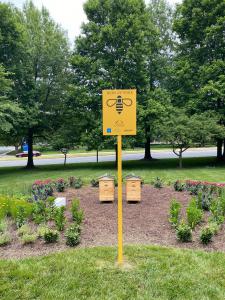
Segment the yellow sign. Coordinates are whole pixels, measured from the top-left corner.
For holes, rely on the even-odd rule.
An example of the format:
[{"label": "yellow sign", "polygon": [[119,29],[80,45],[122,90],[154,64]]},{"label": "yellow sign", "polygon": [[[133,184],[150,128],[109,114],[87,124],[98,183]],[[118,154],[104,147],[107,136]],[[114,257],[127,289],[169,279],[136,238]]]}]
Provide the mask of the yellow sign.
[{"label": "yellow sign", "polygon": [[102,105],[103,103],[103,135],[136,135],[136,90],[103,90]]}]

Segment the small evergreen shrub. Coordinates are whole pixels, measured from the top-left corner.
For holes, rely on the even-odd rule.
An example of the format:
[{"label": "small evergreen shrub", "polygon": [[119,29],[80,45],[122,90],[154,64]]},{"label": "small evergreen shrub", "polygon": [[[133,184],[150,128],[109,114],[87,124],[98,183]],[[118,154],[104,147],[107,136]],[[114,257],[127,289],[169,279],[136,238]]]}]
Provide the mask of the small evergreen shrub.
[{"label": "small evergreen shrub", "polygon": [[174,198],[171,202],[170,207],[170,213],[169,222],[175,227],[177,227],[179,223],[180,213],[181,208],[181,204],[175,199]]},{"label": "small evergreen shrub", "polygon": [[199,209],[197,203],[195,199],[193,198],[190,202],[188,206],[186,211],[187,215],[187,217],[188,225],[192,228],[190,229],[194,229],[198,223],[199,224],[201,222],[203,215],[203,213],[201,209]]},{"label": "small evergreen shrub", "polygon": [[51,196],[47,198],[46,201],[46,206],[45,211],[46,219],[48,220],[52,220],[54,218],[55,202],[55,197]]},{"label": "small evergreen shrub", "polygon": [[55,208],[54,219],[56,227],[58,231],[63,231],[65,226],[66,220],[64,213],[65,211],[65,207],[63,206],[64,207],[60,207],[56,208],[58,207]]},{"label": "small evergreen shrub", "polygon": [[185,191],[186,190],[186,186],[185,183],[180,182],[182,181],[177,180],[174,184],[174,190],[180,192]]},{"label": "small evergreen shrub", "polygon": [[40,224],[46,222],[48,218],[48,212],[46,210],[46,205],[44,201],[40,200],[35,202],[33,208],[33,220],[36,224]]},{"label": "small evergreen shrub", "polygon": [[25,224],[26,220],[26,215],[25,210],[23,206],[18,206],[17,211],[16,220],[16,224],[17,228],[19,228],[23,225]]},{"label": "small evergreen shrub", "polygon": [[58,231],[57,230],[53,230],[49,228],[44,232],[44,236],[43,236],[46,243],[54,243],[58,241],[59,235]]},{"label": "small evergreen shrub", "polygon": [[178,241],[179,239],[182,242],[188,242],[192,241],[192,232],[191,228],[187,223],[186,225],[183,221],[177,228],[176,233]]},{"label": "small evergreen shrub", "polygon": [[80,208],[80,203],[78,199],[74,199],[72,202],[71,210],[72,216],[73,221],[79,225],[82,223],[84,216],[83,210],[81,209]]},{"label": "small evergreen shrub", "polygon": [[206,245],[207,244],[212,241],[213,233],[213,231],[211,227],[209,226],[207,226],[203,228],[200,233],[200,239],[202,243]]},{"label": "small evergreen shrub", "polygon": [[225,219],[225,218],[223,214],[223,208],[221,202],[221,198],[217,198],[213,200],[210,206],[210,211],[211,215],[209,219],[210,221],[215,222],[219,225],[223,223]]},{"label": "small evergreen shrub", "polygon": [[94,178],[93,178],[90,183],[91,183],[91,186],[94,187],[99,187],[99,180]]},{"label": "small evergreen shrub", "polygon": [[79,244],[80,240],[80,226],[78,224],[74,224],[69,228],[67,229],[65,234],[66,240],[66,244],[71,247],[73,247]]},{"label": "small evergreen shrub", "polygon": [[155,179],[154,180],[152,183],[155,188],[161,189],[163,186],[163,181],[158,177]]},{"label": "small evergreen shrub", "polygon": [[208,191],[202,191],[198,193],[197,197],[198,207],[201,209],[208,211],[210,208],[211,202],[212,204],[213,197],[212,193]]}]

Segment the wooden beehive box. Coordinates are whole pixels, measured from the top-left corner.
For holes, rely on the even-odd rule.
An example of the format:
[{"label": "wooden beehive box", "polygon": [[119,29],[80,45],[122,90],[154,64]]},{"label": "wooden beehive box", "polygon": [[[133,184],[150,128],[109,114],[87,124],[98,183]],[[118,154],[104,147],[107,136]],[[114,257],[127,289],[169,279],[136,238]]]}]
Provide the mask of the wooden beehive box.
[{"label": "wooden beehive box", "polygon": [[127,202],[132,202],[132,201],[136,202],[140,202],[141,200],[141,178],[136,176],[128,176],[126,179],[126,198]]},{"label": "wooden beehive box", "polygon": [[114,194],[115,190],[114,185],[114,178],[106,175],[99,178],[99,198],[100,202],[113,202],[114,200]]}]

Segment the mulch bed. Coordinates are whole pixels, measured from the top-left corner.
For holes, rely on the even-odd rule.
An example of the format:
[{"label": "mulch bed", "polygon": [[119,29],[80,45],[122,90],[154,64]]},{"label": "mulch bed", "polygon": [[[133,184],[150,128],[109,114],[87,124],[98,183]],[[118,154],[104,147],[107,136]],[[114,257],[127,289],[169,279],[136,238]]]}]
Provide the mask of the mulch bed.
[{"label": "mulch bed", "polygon": [[[175,192],[171,187],[167,187],[160,189],[156,189],[149,185],[144,185],[142,189],[142,201],[139,203],[127,203],[123,200],[123,220],[124,244],[153,244],[186,248],[211,250],[225,251],[225,231],[224,226],[214,238],[212,243],[204,247],[199,241],[199,227],[193,232],[193,242],[189,243],[181,243],[177,241],[175,233],[168,221],[168,215],[171,198],[176,198],[183,206],[183,213],[191,197],[188,193]],[[81,207],[84,211],[85,217],[81,238],[81,243],[78,247],[106,246],[117,245],[117,197],[114,203],[100,203],[98,199],[98,188],[86,187],[78,190],[70,189],[63,193],[59,196],[66,196],[68,201],[69,207],[72,199],[79,198]],[[43,241],[39,240],[33,245],[28,245],[22,246],[18,239],[8,246],[0,248],[0,258],[21,258],[30,256],[43,255],[68,249],[69,247],[65,245],[65,240],[62,233],[59,243],[46,245]],[[69,213],[67,213],[68,220],[70,221]],[[123,199],[125,199],[125,187],[124,192]],[[207,214],[205,214],[205,223],[207,218]]]}]

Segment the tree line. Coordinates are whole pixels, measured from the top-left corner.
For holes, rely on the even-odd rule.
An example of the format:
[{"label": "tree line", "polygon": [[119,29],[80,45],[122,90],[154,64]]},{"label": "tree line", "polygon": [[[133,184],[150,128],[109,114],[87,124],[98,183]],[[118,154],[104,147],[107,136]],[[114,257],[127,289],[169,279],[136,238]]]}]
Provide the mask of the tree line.
[{"label": "tree line", "polygon": [[193,144],[203,145],[210,143],[217,145],[217,159],[225,159],[225,120],[224,115],[225,75],[225,41],[224,37],[225,23],[225,0],[185,0],[174,9],[164,0],[152,0],[146,5],[144,0],[87,0],[83,7],[88,20],[81,27],[81,33],[75,40],[72,50],[66,33],[52,18],[44,7],[40,11],[31,1],[27,1],[21,10],[9,4],[0,3],[0,130],[0,144],[19,146],[24,139],[28,144],[28,168],[33,168],[33,144],[37,142],[46,142],[57,149],[74,147],[81,144],[98,151],[105,147],[114,146],[116,142],[114,137],[102,137],[101,113],[101,94],[103,89],[137,89],[137,121],[138,129],[137,136],[124,138],[126,146],[144,145],[145,150],[144,160],[152,159],[150,143],[154,140],[168,142],[179,159],[182,167],[182,153]]}]

